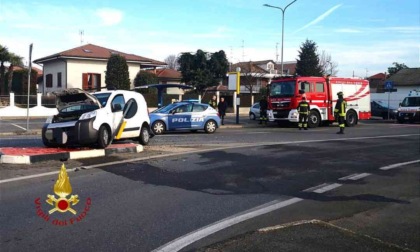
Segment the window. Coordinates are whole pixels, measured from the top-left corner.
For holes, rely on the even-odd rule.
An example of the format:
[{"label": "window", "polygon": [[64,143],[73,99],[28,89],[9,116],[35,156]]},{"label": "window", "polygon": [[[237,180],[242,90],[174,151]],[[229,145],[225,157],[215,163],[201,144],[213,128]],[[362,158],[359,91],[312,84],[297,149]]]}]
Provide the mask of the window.
[{"label": "window", "polygon": [[193,109],[192,113],[193,112],[201,112],[205,111],[206,107],[207,106],[196,104],[194,104]]},{"label": "window", "polygon": [[90,73],[83,73],[82,75],[83,83],[83,90],[91,91],[92,90],[96,90],[100,91],[101,89],[101,76],[100,74]]},{"label": "window", "polygon": [[135,100],[136,99],[131,99],[129,100],[128,100],[124,109],[123,113],[125,114],[125,119],[129,119],[133,117],[137,112],[138,108],[137,103]]},{"label": "window", "polygon": [[62,73],[60,72],[58,73],[57,74],[57,87],[62,87]]},{"label": "window", "polygon": [[324,90],[324,83],[316,83],[315,86],[315,92],[322,92],[323,94]]},{"label": "window", "polygon": [[115,104],[120,104],[121,108],[123,109],[125,104],[125,100],[123,96],[124,95],[117,95],[117,97],[116,95],[112,101],[111,105],[111,109],[112,107],[113,109]]},{"label": "window", "polygon": [[52,74],[47,74],[46,77],[46,87],[48,88],[52,88],[53,84],[52,86],[53,78]]}]

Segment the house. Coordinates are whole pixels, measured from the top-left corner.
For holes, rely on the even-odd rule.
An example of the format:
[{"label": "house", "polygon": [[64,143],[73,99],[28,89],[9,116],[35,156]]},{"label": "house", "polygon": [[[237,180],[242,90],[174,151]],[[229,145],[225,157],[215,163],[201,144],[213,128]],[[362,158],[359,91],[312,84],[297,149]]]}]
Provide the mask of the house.
[{"label": "house", "polygon": [[[371,89],[371,100],[381,101],[386,104],[388,104],[388,99],[391,107],[398,107],[399,103],[408,95],[409,91],[416,90],[420,90],[420,68],[405,68],[407,69],[402,69],[388,78],[379,86],[375,89]],[[385,85],[386,82],[393,82],[393,88],[397,90],[394,92],[386,92]]]},{"label": "house", "polygon": [[70,88],[79,88],[85,90],[100,90],[105,87],[105,74],[108,60],[111,55],[118,54],[126,58],[131,84],[134,88],[134,79],[140,69],[154,69],[158,67],[163,67],[167,63],[132,54],[120,52],[116,50],[103,47],[91,44],[87,44],[82,46],[71,49],[45,57],[36,60],[33,62],[42,65],[44,74],[42,87],[38,87],[43,94]]},{"label": "house", "polygon": [[[239,66],[241,74],[240,84],[241,82],[240,92],[243,93],[259,93],[260,89],[266,87],[271,81],[275,77],[280,76],[281,69],[281,65],[272,60],[266,60],[260,61],[239,62],[230,66],[231,71],[235,71]],[[290,75],[295,74],[296,62],[283,62],[283,71],[286,75]]]},{"label": "house", "polygon": [[[157,76],[158,82],[158,84],[185,84],[183,83],[182,82],[182,76],[181,72],[177,71],[177,70],[165,68],[160,68],[162,69],[157,69],[149,70],[147,71],[153,73]],[[184,90],[179,88],[167,88],[166,91],[167,94],[176,94],[180,95],[184,94]]]},{"label": "house", "polygon": [[371,93],[383,93],[384,91],[384,85],[387,75],[386,77],[386,73],[380,73],[376,74],[367,78],[369,82],[370,88]]}]

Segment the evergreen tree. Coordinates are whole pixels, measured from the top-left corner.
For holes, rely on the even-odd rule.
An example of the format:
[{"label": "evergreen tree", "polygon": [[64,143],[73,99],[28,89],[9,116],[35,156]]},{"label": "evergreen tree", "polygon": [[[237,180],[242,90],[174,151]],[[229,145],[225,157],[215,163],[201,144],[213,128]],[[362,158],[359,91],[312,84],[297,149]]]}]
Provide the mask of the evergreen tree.
[{"label": "evergreen tree", "polygon": [[107,89],[108,88],[114,88],[124,90],[129,90],[131,82],[130,83],[128,67],[126,60],[123,56],[117,54],[113,54],[109,59],[107,64],[107,68],[105,76],[105,81]]},{"label": "evergreen tree", "polygon": [[301,46],[299,52],[299,59],[297,59],[296,69],[296,73],[301,76],[323,76],[322,72],[323,72],[319,63],[319,57],[317,53],[317,48],[316,43],[312,41],[307,39]]},{"label": "evergreen tree", "polygon": [[221,50],[221,51],[213,53],[208,53],[201,50],[197,50],[196,54],[187,53],[183,53],[179,58],[178,62],[180,66],[180,70],[182,75],[182,81],[187,84],[194,86],[196,91],[202,94],[206,88],[212,86],[216,86],[225,76],[228,70],[229,64],[225,52]]}]

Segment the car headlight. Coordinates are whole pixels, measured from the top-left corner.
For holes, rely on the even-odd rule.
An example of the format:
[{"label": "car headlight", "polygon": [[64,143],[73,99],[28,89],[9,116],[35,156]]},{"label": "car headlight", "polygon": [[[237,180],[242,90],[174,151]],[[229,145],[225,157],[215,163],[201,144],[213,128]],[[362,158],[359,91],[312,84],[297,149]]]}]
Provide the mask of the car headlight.
[{"label": "car headlight", "polygon": [[83,120],[90,119],[94,117],[96,117],[97,113],[96,111],[97,110],[86,113],[82,114],[80,118],[79,119],[79,120]]},{"label": "car headlight", "polygon": [[48,124],[52,123],[53,119],[53,116],[49,116],[46,120],[45,123]]}]

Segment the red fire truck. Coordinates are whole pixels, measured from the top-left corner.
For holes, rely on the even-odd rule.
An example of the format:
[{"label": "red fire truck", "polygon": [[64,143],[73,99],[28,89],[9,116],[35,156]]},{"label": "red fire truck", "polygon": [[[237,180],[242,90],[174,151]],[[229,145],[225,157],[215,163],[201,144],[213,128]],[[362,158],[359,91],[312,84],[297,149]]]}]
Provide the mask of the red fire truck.
[{"label": "red fire truck", "polygon": [[298,122],[299,116],[297,111],[297,107],[303,96],[306,96],[306,100],[310,103],[310,113],[308,119],[308,127],[313,128],[323,125],[329,125],[335,121],[334,114],[334,110],[337,99],[337,93],[342,91],[344,95],[344,99],[347,103],[346,122],[347,126],[353,126],[357,124],[358,120],[369,119],[371,115],[370,106],[370,91],[369,84],[367,80],[352,78],[325,77],[289,77],[274,78],[268,88],[268,100],[269,108],[268,115],[270,121],[275,121],[279,122],[283,121]]}]

